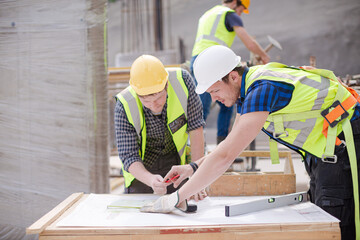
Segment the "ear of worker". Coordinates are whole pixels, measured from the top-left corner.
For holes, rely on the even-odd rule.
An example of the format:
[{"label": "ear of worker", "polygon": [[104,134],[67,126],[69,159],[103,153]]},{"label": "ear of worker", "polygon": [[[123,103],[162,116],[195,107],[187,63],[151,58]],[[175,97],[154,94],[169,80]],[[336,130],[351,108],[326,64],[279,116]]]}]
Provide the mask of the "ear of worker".
[{"label": "ear of worker", "polygon": [[140,210],[141,212],[156,213],[169,213],[175,210],[176,208],[184,212],[185,212],[189,213],[194,212],[198,209],[196,205],[188,205],[187,200],[183,201],[184,202],[179,203],[179,200],[178,191],[177,191],[173,193],[168,195],[165,195],[152,202],[145,204]]}]

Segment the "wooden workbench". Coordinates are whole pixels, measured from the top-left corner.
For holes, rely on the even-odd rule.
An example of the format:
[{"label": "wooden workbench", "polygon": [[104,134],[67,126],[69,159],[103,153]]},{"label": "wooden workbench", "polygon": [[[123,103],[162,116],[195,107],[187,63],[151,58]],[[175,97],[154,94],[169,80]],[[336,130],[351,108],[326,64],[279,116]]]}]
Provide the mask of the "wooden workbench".
[{"label": "wooden workbench", "polygon": [[[269,240],[274,239],[340,239],[340,231],[338,222],[325,217],[323,221],[305,222],[275,223],[277,222],[259,224],[245,223],[238,224],[235,222],[229,224],[187,225],[174,226],[173,222],[170,217],[179,216],[178,212],[172,215],[166,214],[147,214],[148,221],[153,221],[153,226],[114,226],[110,227],[102,226],[82,226],[72,227],[56,226],[59,222],[71,217],[73,213],[81,207],[76,208],[91,195],[87,195],[80,193],[74,193],[51,211],[28,228],[27,229],[27,234],[39,234],[39,240],[56,240],[77,239],[84,240],[101,239],[105,240],[116,239],[122,240],[127,239],[135,240],[140,239],[154,240],[169,239],[181,240],[220,239],[234,240],[235,239],[265,239]],[[159,216],[164,218],[168,218],[168,224],[157,226],[156,220]],[[314,205],[317,212],[315,215],[328,214]],[[185,222],[191,215],[181,217]],[[201,214],[204,210],[199,209],[197,214]],[[289,210],[283,208],[282,214]],[[237,221],[241,218],[233,218]],[[281,208],[278,213],[281,215]],[[312,204],[310,203],[300,203],[303,204]],[[120,194],[115,197],[121,197]],[[247,216],[251,219],[252,216]]]}]

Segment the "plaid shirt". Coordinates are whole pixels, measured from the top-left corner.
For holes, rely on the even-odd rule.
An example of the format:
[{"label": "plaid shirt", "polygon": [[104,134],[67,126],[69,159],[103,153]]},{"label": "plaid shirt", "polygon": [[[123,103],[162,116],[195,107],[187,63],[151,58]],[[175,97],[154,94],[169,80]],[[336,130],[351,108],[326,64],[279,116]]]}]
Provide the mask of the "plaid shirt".
[{"label": "plaid shirt", "polygon": [[[162,155],[173,152],[177,153],[177,151],[171,135],[166,125],[167,123],[167,102],[162,111],[161,115],[154,115],[151,110],[143,106],[146,128],[146,148],[144,160],[144,166],[149,167]],[[120,158],[123,163],[125,171],[127,171],[132,163],[137,162],[142,162],[139,152],[141,146],[138,145],[139,140],[135,129],[128,120],[123,106],[121,102],[117,101],[115,106],[114,117],[116,138],[119,155]],[[203,119],[202,105],[199,97],[195,92],[195,85],[188,71],[182,70],[182,76],[189,92],[188,102],[187,131],[189,132],[206,125]]]}]

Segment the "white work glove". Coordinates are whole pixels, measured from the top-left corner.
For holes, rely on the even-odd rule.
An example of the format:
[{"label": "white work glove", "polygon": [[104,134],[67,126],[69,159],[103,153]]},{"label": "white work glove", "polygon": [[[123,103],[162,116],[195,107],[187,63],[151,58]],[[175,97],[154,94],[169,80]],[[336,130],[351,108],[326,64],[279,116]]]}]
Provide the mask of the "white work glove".
[{"label": "white work glove", "polygon": [[169,213],[176,209],[177,208],[181,210],[182,211],[186,212],[188,208],[187,202],[186,200],[182,202],[179,205],[179,200],[178,191],[175,192],[169,195],[165,195],[150,203],[144,205],[140,210],[141,212],[160,213]]}]

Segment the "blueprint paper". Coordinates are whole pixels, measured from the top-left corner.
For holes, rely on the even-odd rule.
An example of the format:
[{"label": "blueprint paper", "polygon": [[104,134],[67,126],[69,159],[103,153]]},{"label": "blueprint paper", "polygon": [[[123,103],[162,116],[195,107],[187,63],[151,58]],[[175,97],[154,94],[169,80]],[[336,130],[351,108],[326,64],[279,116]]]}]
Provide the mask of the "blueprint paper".
[{"label": "blueprint paper", "polygon": [[139,205],[144,204],[149,201],[155,200],[160,196],[152,195],[117,195],[91,194],[82,202],[67,216],[57,223],[56,227],[73,227],[77,226],[86,227],[125,227],[186,226],[217,225],[228,224],[257,224],[280,223],[340,222],[338,220],[315,205],[309,202],[273,209],[256,212],[232,217],[225,217],[225,205],[245,202],[257,199],[266,198],[265,196],[247,197],[208,197],[204,200],[196,203],[198,207],[197,213],[183,213],[179,209],[169,214],[143,213],[136,209],[108,209],[107,206],[115,203],[124,202],[128,203],[132,201],[134,205]]}]

